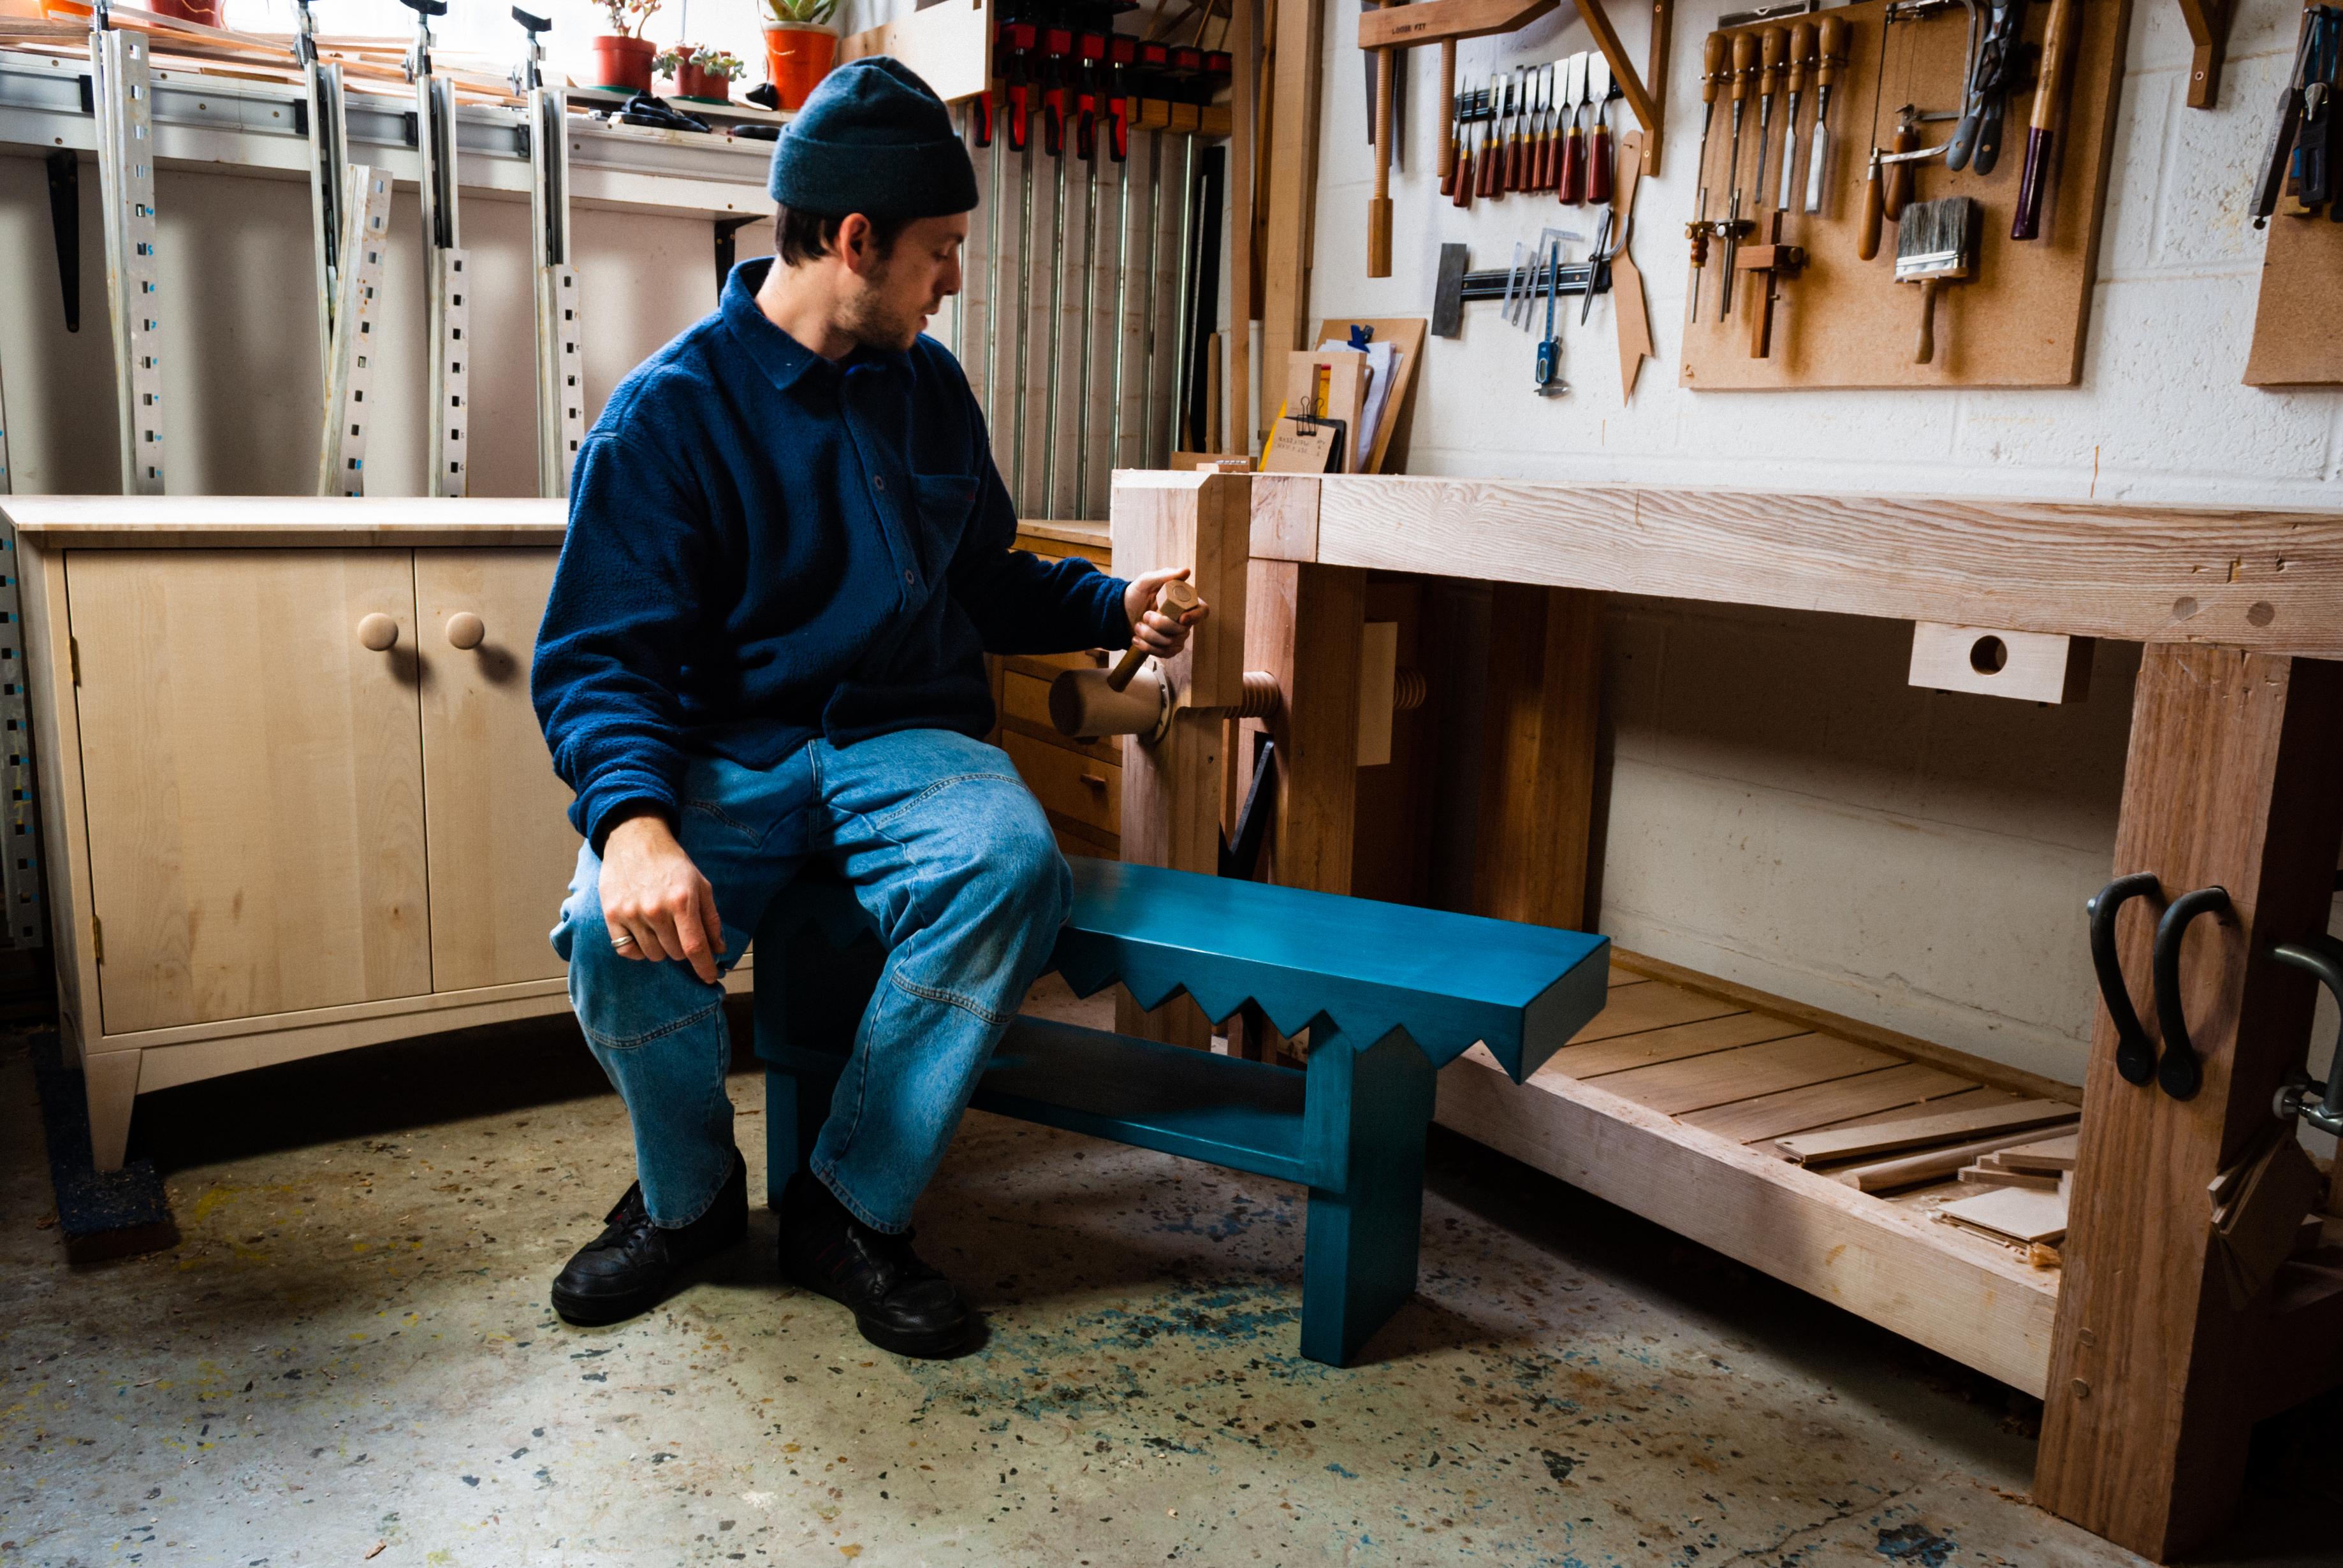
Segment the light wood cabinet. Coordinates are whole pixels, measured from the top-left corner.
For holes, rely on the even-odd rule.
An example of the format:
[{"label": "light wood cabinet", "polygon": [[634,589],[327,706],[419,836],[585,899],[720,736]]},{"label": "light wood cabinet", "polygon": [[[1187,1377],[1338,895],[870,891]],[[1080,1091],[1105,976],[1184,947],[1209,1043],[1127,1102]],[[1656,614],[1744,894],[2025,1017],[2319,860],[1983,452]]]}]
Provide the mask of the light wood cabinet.
[{"label": "light wood cabinet", "polygon": [[568,1010],[563,969],[548,940],[578,849],[528,697],[529,659],[564,529],[559,502],[0,498],[18,540],[46,875],[64,1030],[86,1071],[95,1155],[102,1170],[121,1162],[136,1097],[179,1083],[384,1040]]},{"label": "light wood cabinet", "polygon": [[[90,913],[103,941],[97,1021],[105,1036],[418,995],[434,989],[427,900],[423,752],[417,714],[413,574],[404,551],[315,549],[249,551],[70,551],[65,558],[85,809],[90,820]],[[368,615],[388,616],[398,640],[381,651],[363,647],[354,629]]]},{"label": "light wood cabinet", "polygon": [[414,552],[414,598],[419,624],[422,770],[431,897],[430,965],[433,989],[445,991],[561,977],[564,968],[548,940],[560,898],[580,842],[565,817],[572,794],[554,773],[528,695],[529,657],[551,582],[555,554],[548,550],[420,549]]}]

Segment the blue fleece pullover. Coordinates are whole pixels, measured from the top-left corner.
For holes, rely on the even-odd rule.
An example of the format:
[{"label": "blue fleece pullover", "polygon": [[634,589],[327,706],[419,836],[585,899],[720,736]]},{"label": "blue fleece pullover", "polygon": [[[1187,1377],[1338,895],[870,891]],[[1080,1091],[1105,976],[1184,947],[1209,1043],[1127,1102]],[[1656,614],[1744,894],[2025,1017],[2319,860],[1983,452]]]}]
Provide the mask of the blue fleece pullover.
[{"label": "blue fleece pullover", "polygon": [[767,769],[819,735],[840,746],[910,728],[939,728],[982,737],[994,720],[981,653],[1040,653],[1126,643],[1123,584],[1079,559],[1053,563],[1012,548],[1016,513],[991,460],[983,419],[959,363],[930,337],[901,354],[860,349],[834,364],[801,347],[770,322],[754,301],[769,259],[735,267],[717,309],[632,372],[611,396],[575,463],[568,528],[535,652],[531,693],[559,776],[578,792],[570,819],[598,849],[619,809],[642,802],[675,813],[688,757],[706,753]]}]

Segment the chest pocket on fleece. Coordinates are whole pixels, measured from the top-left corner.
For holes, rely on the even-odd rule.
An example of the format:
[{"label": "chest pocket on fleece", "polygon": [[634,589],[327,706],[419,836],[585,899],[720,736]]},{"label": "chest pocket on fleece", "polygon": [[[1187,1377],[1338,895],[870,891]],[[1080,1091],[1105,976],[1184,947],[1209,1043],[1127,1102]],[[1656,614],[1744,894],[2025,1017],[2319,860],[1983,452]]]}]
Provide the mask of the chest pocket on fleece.
[{"label": "chest pocket on fleece", "polygon": [[932,581],[943,574],[959,548],[974,506],[978,481],[971,475],[912,475],[912,482],[918,515],[918,548],[924,574]]}]

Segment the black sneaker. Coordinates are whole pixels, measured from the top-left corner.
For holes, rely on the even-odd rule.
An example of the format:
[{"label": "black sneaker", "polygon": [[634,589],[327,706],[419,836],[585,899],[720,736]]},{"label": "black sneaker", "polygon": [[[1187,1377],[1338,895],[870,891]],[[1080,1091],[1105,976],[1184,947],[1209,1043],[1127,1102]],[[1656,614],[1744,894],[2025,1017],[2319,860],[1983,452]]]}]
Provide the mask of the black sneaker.
[{"label": "black sneaker", "polygon": [[638,1181],[608,1213],[605,1231],[572,1258],[553,1282],[550,1300],[558,1315],[573,1324],[594,1326],[622,1321],[649,1309],[673,1292],[685,1268],[733,1244],[742,1237],[748,1225],[745,1159],[735,1150],[731,1171],[715,1201],[699,1219],[673,1230],[654,1224],[648,1214]]},{"label": "black sneaker", "polygon": [[868,1342],[900,1355],[927,1358],[945,1358],[968,1346],[980,1321],[946,1278],[911,1251],[911,1234],[891,1235],[875,1231],[856,1219],[820,1181],[801,1170],[785,1188],[780,1214],[779,1259],[782,1274],[792,1282],[841,1302],[853,1311],[859,1331]]}]

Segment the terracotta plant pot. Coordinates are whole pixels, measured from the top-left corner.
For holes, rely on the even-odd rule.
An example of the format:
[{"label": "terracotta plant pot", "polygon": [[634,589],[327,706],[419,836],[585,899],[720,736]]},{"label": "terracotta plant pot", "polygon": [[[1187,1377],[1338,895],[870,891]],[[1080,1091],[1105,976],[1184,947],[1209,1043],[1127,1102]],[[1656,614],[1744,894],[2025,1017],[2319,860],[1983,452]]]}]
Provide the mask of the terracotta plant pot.
[{"label": "terracotta plant pot", "polygon": [[613,90],[645,93],[651,91],[654,64],[659,50],[652,43],[639,38],[608,34],[589,40],[594,61],[590,85]]},{"label": "terracotta plant pot", "polygon": [[835,64],[839,35],[835,27],[826,24],[783,23],[768,20],[762,23],[769,76],[784,112],[795,112]]},{"label": "terracotta plant pot", "polygon": [[730,102],[729,81],[722,75],[692,65],[684,65],[678,68],[673,77],[676,97],[688,101],[712,104],[727,104]]},{"label": "terracotta plant pot", "polygon": [[158,15],[215,27],[221,25],[219,0],[152,0],[151,9]]}]

